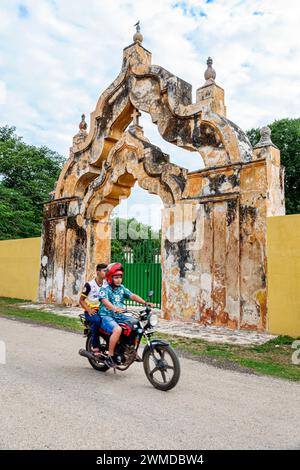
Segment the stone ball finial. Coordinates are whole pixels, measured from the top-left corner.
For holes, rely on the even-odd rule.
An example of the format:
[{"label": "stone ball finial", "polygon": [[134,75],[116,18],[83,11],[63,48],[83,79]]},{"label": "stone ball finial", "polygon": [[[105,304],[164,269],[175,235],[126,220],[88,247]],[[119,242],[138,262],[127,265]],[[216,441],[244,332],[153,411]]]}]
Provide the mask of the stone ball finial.
[{"label": "stone ball finial", "polygon": [[216,76],[216,72],[212,67],[213,61],[211,57],[208,57],[207,62],[207,68],[204,74],[204,77],[206,81],[206,83],[213,83],[215,80]]},{"label": "stone ball finial", "polygon": [[136,28],[136,32],[133,37],[133,41],[136,43],[137,42],[142,43],[143,39],[143,37],[141,33],[140,32],[140,21],[139,21],[134,25]]},{"label": "stone ball finial", "polygon": [[267,126],[265,126],[260,129],[260,134],[262,138],[267,139],[271,139],[271,129]]},{"label": "stone ball finial", "polygon": [[260,139],[258,143],[256,144],[254,148],[269,146],[273,146],[275,147],[271,139],[271,129],[267,126],[265,126],[260,129]]},{"label": "stone ball finial", "polygon": [[79,124],[79,128],[81,132],[84,131],[88,130],[87,129],[87,124],[85,120],[85,114],[82,114],[81,118],[81,122]]}]

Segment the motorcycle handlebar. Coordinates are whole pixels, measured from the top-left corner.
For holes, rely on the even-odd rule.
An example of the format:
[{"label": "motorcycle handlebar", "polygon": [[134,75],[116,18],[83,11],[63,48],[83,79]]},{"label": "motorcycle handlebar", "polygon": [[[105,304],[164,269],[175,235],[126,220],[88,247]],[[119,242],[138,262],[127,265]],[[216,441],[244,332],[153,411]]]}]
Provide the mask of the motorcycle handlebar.
[{"label": "motorcycle handlebar", "polygon": [[150,310],[146,309],[138,311],[140,312],[135,311],[131,311],[127,309],[123,312],[125,313],[129,313],[138,318],[139,317],[144,314],[146,313],[150,313]]}]

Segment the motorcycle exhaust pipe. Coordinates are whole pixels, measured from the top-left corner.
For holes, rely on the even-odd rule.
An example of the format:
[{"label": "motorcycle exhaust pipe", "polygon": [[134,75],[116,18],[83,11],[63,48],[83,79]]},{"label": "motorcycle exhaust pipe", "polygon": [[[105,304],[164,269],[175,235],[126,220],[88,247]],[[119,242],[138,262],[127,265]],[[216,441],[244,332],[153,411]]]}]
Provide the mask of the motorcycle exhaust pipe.
[{"label": "motorcycle exhaust pipe", "polygon": [[81,349],[78,351],[79,355],[80,355],[89,359],[94,360],[95,360],[95,356],[91,353],[84,349]]}]

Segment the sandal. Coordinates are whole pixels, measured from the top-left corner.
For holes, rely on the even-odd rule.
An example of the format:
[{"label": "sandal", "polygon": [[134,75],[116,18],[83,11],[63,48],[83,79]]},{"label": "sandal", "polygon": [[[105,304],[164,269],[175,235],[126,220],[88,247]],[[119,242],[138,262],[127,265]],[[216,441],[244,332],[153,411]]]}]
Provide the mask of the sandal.
[{"label": "sandal", "polygon": [[101,355],[101,353],[99,349],[100,348],[97,348],[91,347],[91,351],[95,357],[96,355],[97,357]]}]

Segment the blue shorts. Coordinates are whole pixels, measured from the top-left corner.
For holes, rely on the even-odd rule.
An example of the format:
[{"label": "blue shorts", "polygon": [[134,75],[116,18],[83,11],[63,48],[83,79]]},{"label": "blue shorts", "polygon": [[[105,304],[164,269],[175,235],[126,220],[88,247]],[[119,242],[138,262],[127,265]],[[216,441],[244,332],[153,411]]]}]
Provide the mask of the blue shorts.
[{"label": "blue shorts", "polygon": [[112,334],[113,330],[119,323],[124,322],[124,321],[129,319],[129,317],[119,314],[117,318],[114,318],[108,315],[102,316],[101,329],[107,333],[110,334]]}]

